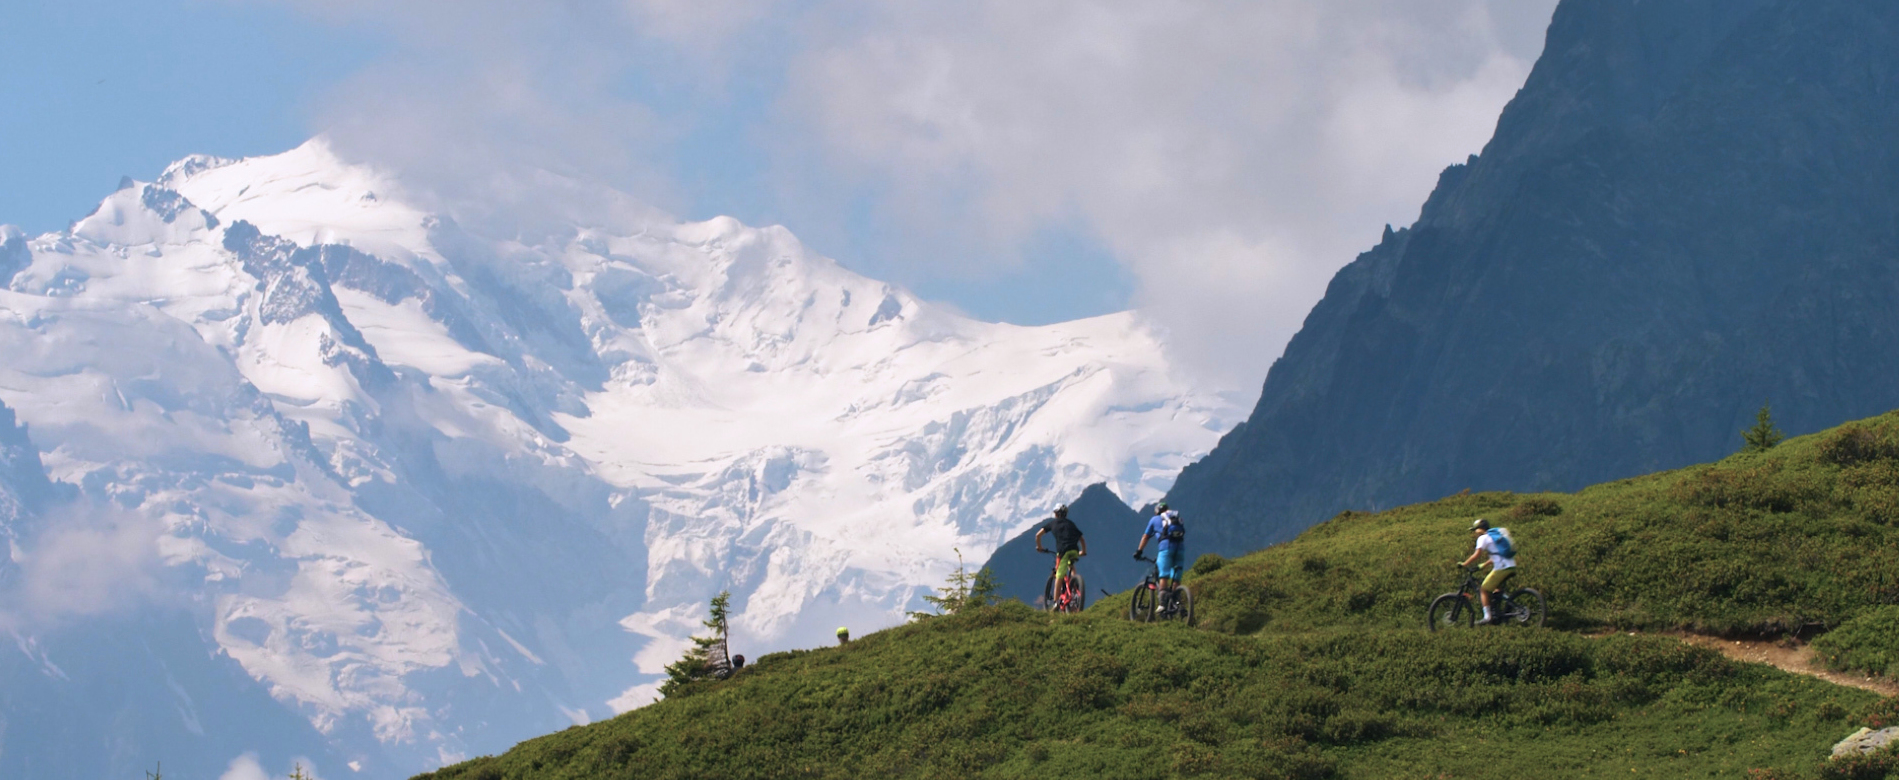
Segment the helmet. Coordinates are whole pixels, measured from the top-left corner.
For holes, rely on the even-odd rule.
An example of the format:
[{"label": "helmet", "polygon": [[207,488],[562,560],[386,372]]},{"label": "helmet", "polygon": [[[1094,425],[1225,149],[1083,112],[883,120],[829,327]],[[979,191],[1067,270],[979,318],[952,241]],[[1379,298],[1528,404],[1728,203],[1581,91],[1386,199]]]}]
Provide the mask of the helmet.
[{"label": "helmet", "polygon": [[836,635],[841,637],[848,636],[849,632],[847,627],[839,627],[836,631]]},{"label": "helmet", "polygon": [[1490,525],[1486,519],[1482,518],[1477,518],[1471,525],[1471,531],[1484,531],[1490,529]]},{"label": "helmet", "polygon": [[1058,518],[1065,518],[1068,513],[1068,506],[1065,504],[1060,504],[1053,511],[1054,516]]},{"label": "helmet", "polygon": [[1164,501],[1156,503],[1155,512],[1158,514],[1166,513],[1169,509],[1169,505]]}]

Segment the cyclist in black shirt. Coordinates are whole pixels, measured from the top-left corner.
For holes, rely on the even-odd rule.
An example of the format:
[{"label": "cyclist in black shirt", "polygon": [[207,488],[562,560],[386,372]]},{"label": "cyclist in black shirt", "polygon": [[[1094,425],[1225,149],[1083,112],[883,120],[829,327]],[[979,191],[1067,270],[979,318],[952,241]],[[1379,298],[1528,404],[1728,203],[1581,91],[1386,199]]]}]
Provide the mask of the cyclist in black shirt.
[{"label": "cyclist in black shirt", "polygon": [[1078,558],[1087,554],[1085,540],[1081,531],[1068,517],[1068,507],[1064,504],[1055,508],[1053,518],[1049,519],[1037,532],[1035,538],[1035,548],[1038,553],[1049,552],[1044,547],[1042,541],[1044,534],[1053,534],[1058,560],[1056,571],[1056,581],[1060,582],[1066,579],[1069,570]]}]

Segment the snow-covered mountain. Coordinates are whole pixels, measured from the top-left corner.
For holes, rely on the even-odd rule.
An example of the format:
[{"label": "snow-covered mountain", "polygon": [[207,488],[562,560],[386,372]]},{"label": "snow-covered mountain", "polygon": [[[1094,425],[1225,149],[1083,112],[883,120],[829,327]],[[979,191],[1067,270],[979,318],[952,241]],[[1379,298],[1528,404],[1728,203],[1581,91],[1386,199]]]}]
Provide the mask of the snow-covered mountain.
[{"label": "snow-covered mountain", "polygon": [[[711,594],[734,593],[736,650],[752,653],[822,643],[840,623],[860,632],[895,623],[963,557],[975,560],[1094,481],[1135,503],[1160,496],[1181,467],[1207,450],[1241,410],[1172,376],[1160,341],[1131,313],[1034,328],[972,321],[811,253],[783,228],[751,229],[729,219],[682,224],[603,196],[595,217],[532,233],[413,206],[395,177],[339,160],[320,139],[283,155],[242,160],[189,157],[151,183],[129,181],[66,232],[30,238],[8,228],[0,236],[0,395],[28,428],[0,430],[38,450],[48,508],[0,501],[0,533],[11,541],[0,624],[21,651],[0,674],[37,679],[31,692],[0,695],[0,776],[30,766],[38,777],[123,775],[155,760],[221,769],[246,749],[279,764],[301,754],[335,776],[391,777],[652,700],[656,673],[681,653]],[[130,736],[77,715],[51,738],[21,725],[46,707],[134,712]],[[114,687],[80,677],[147,668],[170,684]],[[264,707],[249,723],[290,723],[239,741],[216,726]],[[75,605],[47,596],[53,584],[101,593]]]}]

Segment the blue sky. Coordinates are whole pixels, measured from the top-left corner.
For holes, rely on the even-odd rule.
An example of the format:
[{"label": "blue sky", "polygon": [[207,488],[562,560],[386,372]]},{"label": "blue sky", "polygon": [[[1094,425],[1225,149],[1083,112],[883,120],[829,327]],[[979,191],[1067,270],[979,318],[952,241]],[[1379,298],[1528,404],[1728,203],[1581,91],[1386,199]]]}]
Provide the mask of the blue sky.
[{"label": "blue sky", "polygon": [[293,147],[310,136],[309,102],[325,88],[375,58],[379,46],[359,31],[314,24],[286,7],[158,0],[103,0],[82,5],[63,0],[10,0],[3,18],[5,45],[0,47],[0,89],[9,107],[0,113],[0,221],[19,225],[34,233],[57,230],[86,214],[127,175],[150,180],[170,161],[196,152],[238,156],[272,153]]},{"label": "blue sky", "polygon": [[280,152],[322,132],[347,156],[398,171],[407,183],[462,197],[485,169],[527,164],[609,184],[687,220],[729,214],[751,224],[781,224],[844,265],[988,319],[1037,324],[1135,307],[1166,333],[1183,368],[1237,389],[1255,388],[1337,268],[1374,243],[1386,223],[1409,224],[1441,168],[1479,150],[1537,55],[1554,0],[1085,0],[930,2],[923,0],[569,0],[554,4],[485,0],[105,0],[90,4],[13,0],[1,22],[0,88],[12,108],[0,113],[0,220],[42,233],[82,216],[125,175],[148,179],[186,153],[240,156]]}]

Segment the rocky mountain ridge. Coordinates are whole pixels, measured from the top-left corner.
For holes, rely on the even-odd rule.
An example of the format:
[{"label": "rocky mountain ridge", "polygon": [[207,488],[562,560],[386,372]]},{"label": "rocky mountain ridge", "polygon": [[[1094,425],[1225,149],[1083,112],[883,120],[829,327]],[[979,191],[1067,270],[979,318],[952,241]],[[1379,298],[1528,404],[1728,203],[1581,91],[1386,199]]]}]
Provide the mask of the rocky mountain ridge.
[{"label": "rocky mountain ridge", "polygon": [[1207,457],[1184,471],[1168,500],[1200,519],[1199,551],[1242,552],[1281,540],[1344,509],[1373,510],[1470,490],[1561,490],[1706,460],[1730,453],[1764,401],[1789,433],[1808,432],[1898,406],[1899,316],[1890,304],[1899,292],[1899,155],[1886,140],[1899,130],[1899,13],[1887,6],[1852,2],[1571,0],[1557,7],[1542,57],[1480,156],[1446,170],[1413,226],[1386,232],[1378,245],[1341,270],[1270,373],[1255,411]]}]

